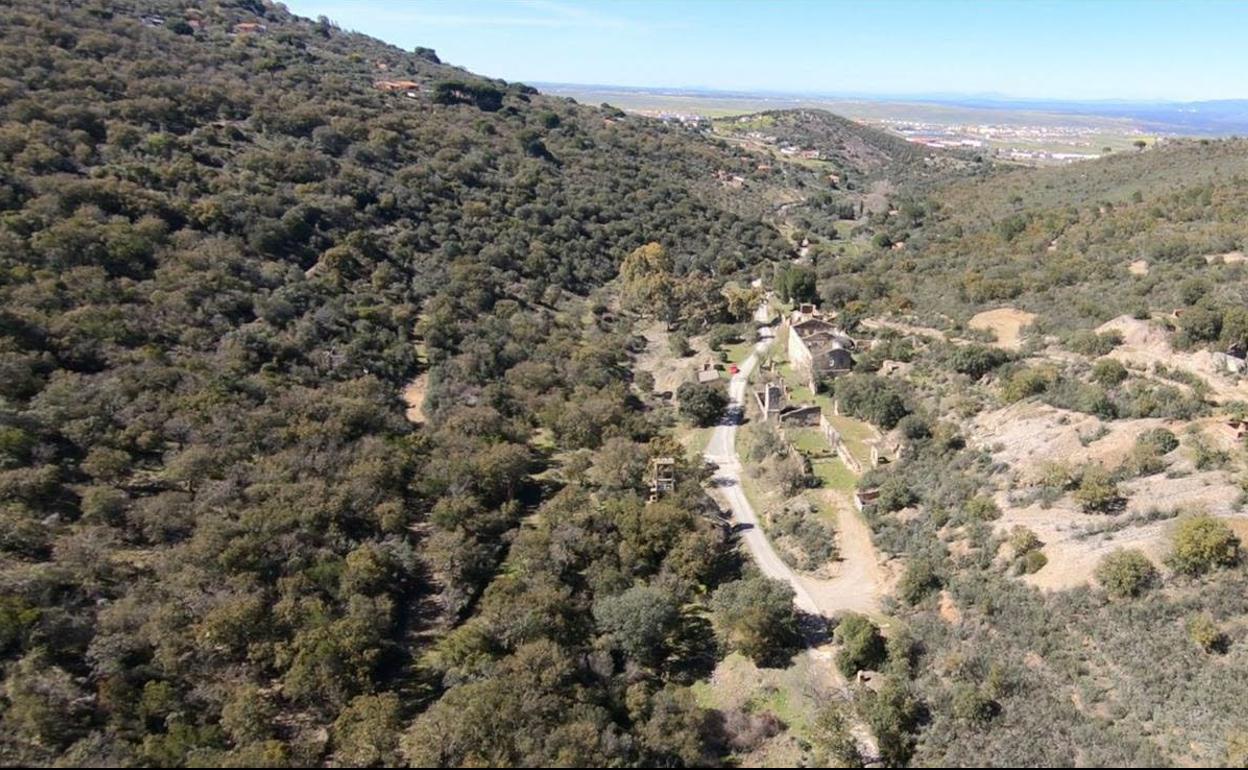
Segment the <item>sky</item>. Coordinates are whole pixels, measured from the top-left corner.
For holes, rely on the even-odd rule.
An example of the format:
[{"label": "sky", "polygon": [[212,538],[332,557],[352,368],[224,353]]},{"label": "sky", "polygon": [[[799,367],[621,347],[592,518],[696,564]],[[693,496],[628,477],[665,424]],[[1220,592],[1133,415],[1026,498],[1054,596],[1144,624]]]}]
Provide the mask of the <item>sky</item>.
[{"label": "sky", "polygon": [[624,0],[585,2],[565,0],[285,0],[289,10],[308,17],[327,16],[344,28],[362,32],[407,49],[423,46],[435,49],[442,59],[480,74],[514,81],[846,95],[912,96],[981,95],[1052,99],[1202,100],[1248,97],[1248,3],[1235,0],[781,0]]}]

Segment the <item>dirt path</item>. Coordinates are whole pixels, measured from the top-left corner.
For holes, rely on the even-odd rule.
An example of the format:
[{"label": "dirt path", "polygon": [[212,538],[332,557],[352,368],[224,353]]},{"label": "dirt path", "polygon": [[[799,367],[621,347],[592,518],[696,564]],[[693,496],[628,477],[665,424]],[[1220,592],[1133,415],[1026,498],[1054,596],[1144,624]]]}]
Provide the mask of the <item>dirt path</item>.
[{"label": "dirt path", "polygon": [[880,602],[888,581],[877,550],[873,543],[869,527],[846,494],[832,490],[823,490],[824,501],[836,512],[836,528],[840,558],[835,576],[825,580],[819,580],[802,575],[798,575],[816,602],[824,611],[841,612],[850,611],[875,615],[881,612]]},{"label": "dirt path", "polygon": [[405,416],[408,421],[414,423],[423,423],[425,419],[423,407],[428,385],[428,373],[426,372],[418,376],[407,385],[402,392],[402,399],[406,405]]},{"label": "dirt path", "polygon": [[[875,554],[866,525],[850,506],[846,517],[841,506],[837,508],[842,525],[842,548],[861,555],[844,561],[849,566],[833,580],[818,580],[799,575],[780,558],[766,537],[756,512],[744,493],[741,481],[742,462],[736,448],[736,431],[743,415],[749,377],[759,360],[775,340],[771,329],[763,329],[753,351],[729,382],[729,404],[722,422],[715,427],[704,454],[705,458],[718,466],[711,480],[712,488],[729,507],[735,525],[744,525],[740,535],[752,558],[764,575],[789,583],[794,592],[794,603],[803,612],[828,618],[846,610],[871,611],[878,608],[876,601],[879,582],[864,590],[856,581],[871,579],[872,569],[865,567],[862,560],[868,556],[874,561]],[[816,666],[816,674],[845,696],[849,696],[848,684],[835,665],[835,649],[822,633],[808,639],[808,648],[804,653]],[[878,745],[866,724],[855,718],[851,730],[864,756],[878,757]],[[765,302],[755,313],[755,319],[764,322],[770,315]]]},{"label": "dirt path", "polygon": [[861,326],[868,329],[890,329],[905,334],[927,337],[939,341],[949,341],[948,336],[943,332],[934,328],[918,326],[892,320],[871,318],[862,320]]},{"label": "dirt path", "polygon": [[742,464],[735,447],[737,428],[744,410],[744,401],[749,375],[757,364],[759,355],[772,343],[770,338],[757,343],[755,349],[732,378],[729,385],[729,406],[725,417],[714,430],[705,451],[705,458],[718,466],[711,480],[712,486],[729,506],[734,523],[741,526],[742,539],[760,570],[767,576],[789,583],[795,593],[795,603],[802,611],[812,614],[826,614],[809,592],[803,580],[778,555],[764,534],[758,517],[742,488],[741,481]]},{"label": "dirt path", "polygon": [[729,383],[729,408],[724,420],[714,429],[705,452],[706,459],[716,464],[717,469],[711,480],[713,488],[729,507],[735,524],[742,525],[741,536],[754,561],[767,576],[789,583],[795,594],[795,604],[805,612],[830,618],[846,611],[877,613],[885,581],[877,550],[872,543],[869,528],[844,494],[827,490],[827,502],[837,510],[839,543],[842,560],[836,578],[819,579],[799,574],[784,562],[765,535],[757,514],[744,492],[741,482],[742,463],[735,446],[737,427],[743,413],[749,376],[774,338],[768,336],[758,343]]}]

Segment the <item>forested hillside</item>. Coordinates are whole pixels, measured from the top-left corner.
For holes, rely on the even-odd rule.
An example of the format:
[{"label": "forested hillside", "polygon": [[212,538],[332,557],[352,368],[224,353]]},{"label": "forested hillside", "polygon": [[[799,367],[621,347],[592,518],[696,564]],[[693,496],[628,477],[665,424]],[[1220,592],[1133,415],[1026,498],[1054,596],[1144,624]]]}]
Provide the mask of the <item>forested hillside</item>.
[{"label": "forested hillside", "polygon": [[[718,752],[705,716],[679,687],[716,654],[698,603],[737,572],[721,528],[708,520],[695,472],[677,498],[646,506],[642,476],[659,425],[630,386],[628,327],[588,294],[614,277],[622,258],[644,243],[660,243],[679,282],[671,321],[694,328],[730,317],[718,286],[743,268],[786,256],[790,245],[743,200],[726,210],[713,174],[746,169],[740,153],[681,130],[556,98],[442,65],[432,51],[405,52],[261,2],[17,2],[0,7],[0,389],[0,644],[4,673],[0,755],[6,764],[498,763],[694,763]],[[660,630],[647,652],[618,641],[639,598]],[[428,369],[424,426],[405,422],[399,390]]]},{"label": "forested hillside", "polygon": [[[1248,502],[1244,380],[1213,354],[1247,352],[1248,142],[1176,142],[1065,168],[1021,169],[921,148],[822,111],[798,110],[719,120],[708,133],[554,97],[450,66],[427,47],[407,52],[262,0],[2,0],[0,37],[0,764],[149,766],[681,766],[744,763],[779,744],[787,761],[861,761],[851,726],[890,764],[1137,764],[1243,762],[1244,582],[1235,518]],[[712,497],[701,453],[727,402],[721,377],[754,349],[753,311],[770,289],[775,310],[818,299],[855,340],[848,377],[802,380],[779,350],[767,352],[770,375],[802,381],[789,391],[835,407],[865,466],[884,448],[894,461],[858,476],[838,464],[823,432],[751,431],[743,495],[769,485],[826,502],[869,490],[857,541],[889,592],[872,617],[847,615],[819,656],[839,694],[814,716],[798,711],[807,689],[716,702],[737,670],[803,675],[794,662],[802,631],[823,642],[823,626],[795,612],[790,584],[760,577]],[[835,510],[759,511],[799,568],[835,570],[846,543]],[[673,488],[651,494],[651,461],[672,457]],[[1115,537],[1139,546],[1090,563]],[[842,679],[871,669],[871,687]]]},{"label": "forested hillside", "polygon": [[971,180],[949,180],[934,191],[900,190],[893,211],[871,215],[868,232],[875,233],[870,248],[847,253],[828,244],[818,265],[827,300],[860,301],[877,311],[910,313],[946,327],[960,324],[980,308],[1009,303],[1040,315],[1037,328],[1063,332],[1093,327],[1124,313],[1170,312],[1176,308],[1212,306],[1218,310],[1243,301],[1243,267],[1236,255],[1248,242],[1244,214],[1248,209],[1248,142],[1234,139],[1218,141],[1178,140],[1159,148],[1056,168],[1002,170]]}]

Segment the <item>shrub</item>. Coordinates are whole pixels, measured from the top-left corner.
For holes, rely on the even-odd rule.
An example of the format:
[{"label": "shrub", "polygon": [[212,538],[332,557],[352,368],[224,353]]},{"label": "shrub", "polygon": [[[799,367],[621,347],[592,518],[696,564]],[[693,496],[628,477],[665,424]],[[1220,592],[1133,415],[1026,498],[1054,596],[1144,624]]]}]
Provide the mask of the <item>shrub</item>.
[{"label": "shrub", "polygon": [[706,427],[716,424],[722,416],[728,404],[728,400],[721,387],[707,383],[687,382],[678,387],[679,413],[699,427]]},{"label": "shrub", "polygon": [[710,605],[716,617],[716,631],[725,648],[737,651],[759,663],[776,663],[794,650],[799,639],[797,615],[793,605],[793,590],[787,583],[760,576],[724,583],[712,595]]},{"label": "shrub", "polygon": [[1114,387],[1128,378],[1128,372],[1122,363],[1115,359],[1109,358],[1101,358],[1096,361],[1092,368],[1092,379],[1104,387]]},{"label": "shrub", "polygon": [[923,417],[916,414],[910,414],[900,420],[897,427],[905,438],[912,441],[920,440],[931,437],[931,424]]},{"label": "shrub", "polygon": [[976,381],[1009,360],[1009,354],[998,348],[985,345],[973,344],[952,346],[945,354],[945,359],[948,365],[955,371],[968,376]]},{"label": "shrub", "polygon": [[736,326],[730,325],[717,325],[707,336],[707,343],[710,348],[714,350],[719,350],[726,346],[740,342],[742,338],[740,330]]},{"label": "shrub", "polygon": [[1085,513],[1107,513],[1121,506],[1123,499],[1118,488],[1106,470],[1098,465],[1088,465],[1081,472],[1079,484],[1073,495]]},{"label": "shrub", "polygon": [[967,518],[973,521],[993,521],[1001,516],[1001,511],[992,498],[986,495],[977,495],[966,502],[964,509]]},{"label": "shrub", "polygon": [[1067,342],[1067,347],[1074,352],[1088,356],[1103,356],[1109,353],[1123,341],[1122,335],[1116,331],[1112,331],[1099,334],[1089,330],[1081,330],[1071,335]]},{"label": "shrub", "polygon": [[851,725],[844,713],[844,704],[835,701],[827,704],[820,709],[814,724],[811,737],[817,765],[823,767],[863,767],[864,760],[858,748],[857,742],[851,731]]},{"label": "shrub", "polygon": [[1038,366],[1017,369],[1009,377],[1003,386],[1002,397],[1007,402],[1012,403],[1044,392],[1056,382],[1057,378],[1056,370],[1048,366]]},{"label": "shrub", "polygon": [[1157,569],[1144,553],[1135,549],[1117,549],[1102,558],[1096,570],[1096,579],[1111,597],[1126,598],[1137,597],[1156,584],[1158,577]]},{"label": "shrub", "polygon": [[1222,651],[1226,645],[1226,636],[1219,628],[1210,613],[1200,613],[1189,618],[1185,624],[1190,640],[1206,652]]},{"label": "shrub", "polygon": [[1047,557],[1042,551],[1034,550],[1026,553],[1016,564],[1016,574],[1034,574],[1044,567],[1047,563]]},{"label": "shrub", "polygon": [[900,476],[890,475],[879,487],[879,493],[874,505],[880,511],[887,513],[903,509],[918,502],[918,497]]},{"label": "shrub", "polygon": [[1128,454],[1124,460],[1120,474],[1126,478],[1156,474],[1165,469],[1165,463],[1157,446],[1149,443],[1137,443]]},{"label": "shrub", "polygon": [[680,616],[678,603],[666,591],[650,586],[634,586],[620,594],[599,599],[593,604],[592,613],[599,628],[613,639],[616,645],[629,657],[647,666],[658,665],[667,655],[666,639],[676,626]]},{"label": "shrub", "polygon": [[686,336],[679,333],[673,333],[668,335],[668,341],[669,349],[672,355],[678,358],[688,357],[693,351]]},{"label": "shrub", "polygon": [[886,646],[877,626],[866,616],[855,613],[849,613],[841,620],[835,631],[835,639],[841,646],[836,659],[838,667],[844,676],[851,677],[859,671],[876,669],[884,662],[886,655]]},{"label": "shrub", "polygon": [[1020,557],[1030,552],[1037,550],[1044,545],[1034,531],[1022,525],[1016,525],[1011,531],[1010,537],[1008,542],[1015,556]]},{"label": "shrub", "polygon": [[996,707],[992,699],[982,692],[977,685],[966,683],[960,683],[953,688],[952,707],[953,714],[958,720],[973,724],[981,724],[989,721],[992,717]]},{"label": "shrub", "polygon": [[1240,541],[1225,524],[1206,514],[1183,519],[1176,525],[1173,541],[1173,548],[1166,563],[1177,572],[1190,575],[1201,575],[1217,567],[1232,566],[1238,562]]},{"label": "shrub", "polygon": [[941,587],[942,581],[933,563],[929,558],[920,557],[910,560],[898,583],[897,589],[899,597],[908,604],[913,605],[917,604],[927,596]]},{"label": "shrub", "polygon": [[873,375],[853,374],[835,380],[834,393],[842,408],[847,414],[873,423],[885,429],[891,429],[910,412],[900,387],[895,381]]},{"label": "shrub", "polygon": [[1145,432],[1141,434],[1137,437],[1137,444],[1148,445],[1155,447],[1161,455],[1171,452],[1179,446],[1179,441],[1173,432],[1165,428],[1158,427]]}]

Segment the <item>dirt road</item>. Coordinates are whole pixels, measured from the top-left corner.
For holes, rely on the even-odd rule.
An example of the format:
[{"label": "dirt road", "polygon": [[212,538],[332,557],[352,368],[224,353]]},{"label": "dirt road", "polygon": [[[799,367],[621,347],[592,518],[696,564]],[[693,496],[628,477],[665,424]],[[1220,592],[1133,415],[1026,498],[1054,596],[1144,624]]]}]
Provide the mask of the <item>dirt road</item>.
[{"label": "dirt road", "polygon": [[729,388],[730,403],[725,418],[714,430],[705,451],[705,458],[718,466],[711,482],[729,506],[734,523],[742,528],[741,536],[757,566],[767,576],[790,583],[795,593],[795,603],[799,609],[812,614],[824,614],[799,577],[777,554],[766,537],[756,514],[741,486],[741,463],[735,447],[737,427],[743,413],[749,375],[757,364],[759,355],[771,344],[771,338],[766,338],[758,343],[753,351],[730,381]]},{"label": "dirt road", "polygon": [[868,528],[845,495],[827,491],[826,501],[837,509],[841,557],[839,573],[831,579],[822,580],[799,574],[786,564],[767,539],[758,517],[741,485],[742,464],[735,445],[737,428],[744,412],[749,376],[773,340],[768,329],[761,333],[765,335],[729,382],[729,406],[725,418],[714,430],[705,451],[705,458],[718,466],[710,482],[729,507],[734,524],[739,527],[742,539],[755,563],[765,575],[788,583],[794,591],[796,606],[805,612],[830,618],[845,611],[872,613],[879,612],[879,601],[885,581]]}]

